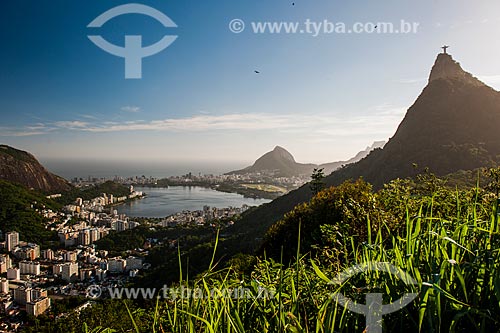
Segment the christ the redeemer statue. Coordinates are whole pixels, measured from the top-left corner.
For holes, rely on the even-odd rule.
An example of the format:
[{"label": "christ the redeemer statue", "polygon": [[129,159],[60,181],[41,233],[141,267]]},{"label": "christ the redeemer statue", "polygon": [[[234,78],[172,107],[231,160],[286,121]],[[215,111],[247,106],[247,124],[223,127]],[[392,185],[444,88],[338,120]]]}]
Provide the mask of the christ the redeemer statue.
[{"label": "christ the redeemer statue", "polygon": [[444,50],[444,54],[447,54],[447,49],[451,46],[448,46],[446,45],[441,48]]}]

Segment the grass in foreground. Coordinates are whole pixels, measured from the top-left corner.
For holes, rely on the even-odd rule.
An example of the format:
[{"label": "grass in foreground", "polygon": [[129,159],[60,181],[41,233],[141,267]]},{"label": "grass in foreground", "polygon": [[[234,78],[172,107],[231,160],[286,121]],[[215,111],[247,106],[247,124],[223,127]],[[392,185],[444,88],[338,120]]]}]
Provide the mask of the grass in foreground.
[{"label": "grass in foreground", "polygon": [[[500,233],[494,196],[477,188],[464,191],[445,190],[441,187],[420,187],[417,192],[409,191],[407,185],[400,182],[388,185],[384,191],[372,196],[365,196],[368,202],[384,210],[384,214],[367,213],[363,218],[365,232],[350,229],[350,233],[341,233],[331,227],[342,223],[351,224],[349,211],[343,216],[346,220],[329,222],[319,226],[323,239],[333,241],[313,246],[311,251],[301,255],[301,245],[311,232],[306,224],[312,221],[297,221],[296,259],[290,264],[271,259],[258,259],[250,274],[242,274],[231,267],[220,269],[212,262],[205,274],[192,281],[179,281],[179,286],[200,290],[210,297],[188,297],[165,300],[160,298],[151,306],[142,308],[129,302],[120,305],[127,315],[120,318],[120,328],[114,323],[90,318],[84,311],[79,319],[95,329],[83,327],[84,332],[170,332],[174,333],[211,332],[365,332],[365,316],[348,311],[338,304],[332,295],[341,292],[354,301],[364,304],[367,293],[382,293],[385,304],[394,302],[405,293],[419,293],[414,301],[399,311],[383,317],[384,332],[500,332]],[[357,273],[339,285],[330,283],[336,276],[354,265],[369,265],[374,262],[390,263],[416,279],[416,285],[409,285],[389,274],[378,272]],[[245,297],[225,297],[224,291],[245,288]],[[343,187],[323,191],[318,196],[330,201],[338,197],[336,192],[329,196],[328,191],[343,191]],[[363,207],[363,203],[350,200],[356,196],[349,196],[341,207]],[[314,208],[314,198],[310,205],[302,207],[306,212]],[[391,217],[399,214],[396,224]],[[74,331],[83,331],[80,325]]]}]

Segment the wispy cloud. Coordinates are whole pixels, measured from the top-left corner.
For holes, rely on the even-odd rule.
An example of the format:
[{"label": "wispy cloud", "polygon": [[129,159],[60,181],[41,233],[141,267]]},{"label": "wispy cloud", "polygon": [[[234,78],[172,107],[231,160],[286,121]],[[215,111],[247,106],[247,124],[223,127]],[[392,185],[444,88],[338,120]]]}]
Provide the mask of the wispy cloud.
[{"label": "wispy cloud", "polygon": [[137,113],[141,111],[141,108],[137,106],[125,106],[121,108],[121,111],[131,113]]},{"label": "wispy cloud", "polygon": [[79,116],[83,118],[95,120],[99,119],[96,116],[88,114],[80,114]]},{"label": "wispy cloud", "polygon": [[202,131],[225,130],[256,130],[277,129],[292,128],[297,127],[296,118],[302,116],[292,115],[249,114],[230,114],[226,115],[195,115],[190,117],[180,118],[171,118],[146,122],[142,121],[110,122],[100,125],[86,127],[85,130],[92,132],[108,132],[131,131]]},{"label": "wispy cloud", "polygon": [[89,123],[75,120],[76,121],[61,121],[54,123],[55,126],[59,128],[72,129],[84,129],[88,127]]},{"label": "wispy cloud", "polygon": [[260,132],[264,131],[271,132],[276,131],[310,137],[326,136],[330,138],[341,136],[350,136],[371,134],[376,135],[390,135],[396,128],[405,113],[405,109],[389,104],[383,104],[369,109],[364,115],[343,116],[298,114],[237,113],[222,115],[215,115],[199,114],[182,118],[171,118],[148,121],[141,120],[127,121],[86,122],[77,120],[34,125],[20,129],[10,129],[0,132],[0,136],[38,135],[56,131],[63,132],[68,130],[92,133],[106,133],[144,131],[156,131],[176,133],[197,132],[212,132],[235,131]]},{"label": "wispy cloud", "polygon": [[427,78],[423,77],[419,77],[421,78],[410,78],[402,79],[398,80],[399,83],[406,84],[416,84],[423,83],[427,81]]},{"label": "wispy cloud", "polygon": [[1,133],[0,135],[4,137],[25,137],[41,135],[47,134],[47,132],[45,131],[28,131],[20,130],[18,131],[6,131]]},{"label": "wispy cloud", "polygon": [[48,132],[49,131],[45,128],[34,126],[29,126],[22,128],[18,128],[0,127],[0,136],[3,137],[26,137],[47,134]]},{"label": "wispy cloud", "polygon": [[491,24],[493,20],[489,18],[480,18],[482,19],[477,18],[477,19],[458,20],[442,22],[443,21],[436,22],[432,25],[436,28],[439,29],[449,29],[470,28],[471,25],[479,26],[482,25],[486,25]]}]

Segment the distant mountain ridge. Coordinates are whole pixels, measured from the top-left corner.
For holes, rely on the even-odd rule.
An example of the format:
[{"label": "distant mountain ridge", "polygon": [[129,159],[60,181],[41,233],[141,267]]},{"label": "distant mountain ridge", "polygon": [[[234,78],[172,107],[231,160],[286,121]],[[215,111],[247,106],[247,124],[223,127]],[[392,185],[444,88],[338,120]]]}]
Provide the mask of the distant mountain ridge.
[{"label": "distant mountain ridge", "polygon": [[62,178],[47,171],[38,161],[34,156],[27,152],[16,149],[6,145],[0,145],[0,179],[25,186],[26,188],[39,190],[46,193],[58,193],[70,190],[71,186],[67,181]]},{"label": "distant mountain ridge", "polygon": [[292,155],[285,149],[277,145],[273,150],[258,158],[254,164],[244,169],[230,172],[228,174],[264,173],[271,174],[277,177],[287,177],[298,176],[307,174],[311,174],[312,170],[317,166],[313,164],[305,164],[297,163]]},{"label": "distant mountain ridge", "polygon": [[[482,167],[498,166],[500,161],[500,93],[489,87],[466,71],[449,54],[443,53],[438,55],[430,75],[428,84],[407,113],[394,135],[382,149],[376,149],[358,162],[342,167],[324,179],[326,186],[336,186],[347,180],[362,177],[377,189],[393,179],[412,177],[425,168],[438,175],[442,176],[464,170],[470,170]],[[255,238],[262,237],[269,227],[297,205],[311,199],[311,193],[308,183],[302,187],[256,209],[245,216],[235,227],[234,233],[248,233],[246,241],[249,247],[255,246]]]},{"label": "distant mountain ridge", "polygon": [[271,151],[260,157],[253,165],[243,169],[226,173],[230,174],[263,173],[272,174],[278,177],[289,177],[296,176],[311,175],[315,168],[323,168],[325,174],[329,174],[344,165],[356,162],[367,156],[372,150],[383,147],[385,143],[384,141],[376,141],[373,145],[368,147],[364,150],[356,154],[356,156],[346,161],[341,161],[323,164],[319,165],[310,163],[308,164],[297,163],[292,154],[285,149],[279,146],[277,146]]},{"label": "distant mountain ridge", "polygon": [[324,169],[324,174],[328,175],[345,165],[355,163],[359,161],[367,156],[375,149],[380,149],[384,147],[386,143],[385,141],[375,141],[372,145],[367,147],[365,150],[358,152],[355,156],[350,159],[346,161],[342,161],[324,164],[320,165],[319,167]]}]

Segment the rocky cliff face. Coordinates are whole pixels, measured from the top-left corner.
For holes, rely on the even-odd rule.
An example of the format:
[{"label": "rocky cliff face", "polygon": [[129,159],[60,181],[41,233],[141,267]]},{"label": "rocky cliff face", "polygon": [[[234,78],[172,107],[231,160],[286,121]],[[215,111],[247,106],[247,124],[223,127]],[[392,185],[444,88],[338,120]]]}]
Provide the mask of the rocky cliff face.
[{"label": "rocky cliff face", "polygon": [[428,167],[431,172],[441,176],[459,171],[494,166],[500,164],[500,93],[489,87],[464,70],[449,54],[439,54],[429,79],[429,83],[407,113],[394,135],[382,150],[376,150],[359,162],[339,170],[326,180],[329,185],[337,185],[347,179],[355,179],[361,176],[378,188],[392,179],[414,176],[418,171]]},{"label": "rocky cliff face", "polygon": [[450,54],[441,53],[443,54],[439,54],[434,65],[429,78],[429,84],[434,81],[442,79],[459,81],[463,83],[478,87],[485,86],[485,84],[479,80],[469,73],[463,70],[460,64],[454,60]]},{"label": "rocky cliff face", "polygon": [[[327,186],[336,186],[347,180],[362,177],[377,189],[393,179],[412,177],[425,168],[438,175],[442,176],[460,171],[500,165],[500,93],[487,86],[467,72],[448,54],[440,54],[437,58],[429,79],[429,83],[409,110],[394,135],[382,149],[376,149],[360,161],[346,166],[334,172],[324,180]],[[236,228],[252,225],[258,238],[276,221],[298,204],[309,200],[312,195],[308,184],[253,211],[242,219]]]},{"label": "rocky cliff face", "polygon": [[58,193],[69,190],[71,186],[66,180],[47,171],[37,160],[34,156],[26,152],[4,145],[0,145],[0,179],[20,184],[28,188],[42,191],[49,194]]}]

